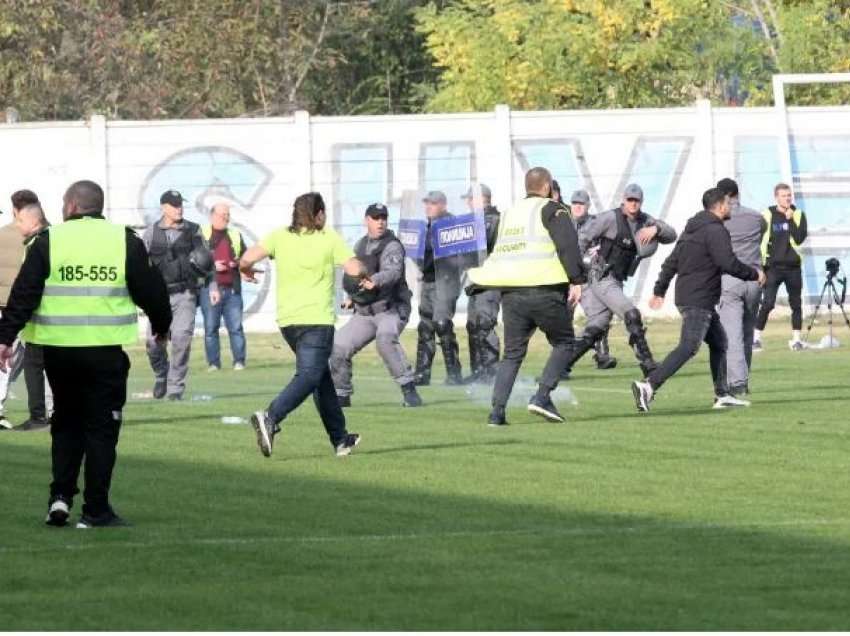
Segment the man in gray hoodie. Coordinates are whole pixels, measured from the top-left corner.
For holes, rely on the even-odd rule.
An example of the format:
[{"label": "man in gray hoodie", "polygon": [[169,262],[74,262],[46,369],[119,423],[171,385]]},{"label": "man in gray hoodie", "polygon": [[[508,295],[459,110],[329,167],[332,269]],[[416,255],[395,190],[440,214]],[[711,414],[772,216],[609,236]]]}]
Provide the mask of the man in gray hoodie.
[{"label": "man in gray hoodie", "polygon": [[[717,308],[721,323],[726,333],[728,343],[726,356],[727,372],[727,381],[730,393],[735,396],[749,394],[748,380],[752,356],[754,331],[762,290],[757,281],[748,281],[723,274],[721,297]],[[756,210],[740,206],[738,185],[733,179],[723,178],[716,185],[729,199],[730,213],[725,225],[731,237],[733,253],[745,265],[761,269],[760,245],[768,224]]]}]

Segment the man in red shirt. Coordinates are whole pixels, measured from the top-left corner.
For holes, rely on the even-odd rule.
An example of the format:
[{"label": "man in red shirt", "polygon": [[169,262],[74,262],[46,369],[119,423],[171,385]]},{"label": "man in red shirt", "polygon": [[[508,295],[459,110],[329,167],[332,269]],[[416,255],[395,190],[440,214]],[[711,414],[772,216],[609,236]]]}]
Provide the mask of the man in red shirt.
[{"label": "man in red shirt", "polygon": [[218,203],[211,209],[210,224],[203,227],[202,232],[210,247],[215,264],[215,280],[219,290],[203,288],[200,295],[200,303],[204,319],[205,333],[205,351],[209,371],[217,371],[221,368],[219,331],[223,317],[230,341],[234,370],[241,370],[245,369],[246,351],[246,343],[242,324],[243,302],[241,291],[241,281],[238,265],[239,259],[246,249],[244,239],[239,231],[230,227],[230,206],[225,203]]}]

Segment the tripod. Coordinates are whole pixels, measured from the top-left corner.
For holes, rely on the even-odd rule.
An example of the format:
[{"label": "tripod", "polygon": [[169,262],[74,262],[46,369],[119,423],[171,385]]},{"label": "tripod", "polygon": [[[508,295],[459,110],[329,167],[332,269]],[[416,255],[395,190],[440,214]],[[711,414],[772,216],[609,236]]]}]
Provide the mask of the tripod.
[{"label": "tripod", "polygon": [[[847,278],[837,278],[836,272],[827,272],[827,278],[807,329],[804,341],[807,344],[812,329],[825,296],[827,301],[828,317],[829,342],[831,348],[833,345],[833,303],[838,306],[848,328],[850,328],[850,319],[844,308],[844,302],[846,297],[847,283]],[[834,281],[837,280],[841,285],[842,289],[840,295]]]}]

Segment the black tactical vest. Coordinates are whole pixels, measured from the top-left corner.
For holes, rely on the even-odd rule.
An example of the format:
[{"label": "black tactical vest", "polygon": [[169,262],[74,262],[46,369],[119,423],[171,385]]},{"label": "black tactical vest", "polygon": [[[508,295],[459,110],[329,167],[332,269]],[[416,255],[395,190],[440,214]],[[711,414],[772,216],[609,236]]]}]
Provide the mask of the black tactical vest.
[{"label": "black tactical vest", "polygon": [[[396,299],[406,297],[404,293],[408,288],[404,274],[398,283],[388,289],[379,287],[371,290],[365,290],[359,287],[359,279],[345,274],[342,279],[343,288],[357,306],[367,306],[385,300],[390,304]],[[388,230],[378,242],[377,248],[370,254],[366,254],[366,248],[369,241],[368,236],[361,238],[354,247],[355,256],[364,264],[368,277],[380,271],[381,255],[388,245],[394,242],[401,243],[394,233]]]},{"label": "black tactical vest", "polygon": [[619,281],[626,281],[638,256],[638,252],[634,237],[629,226],[626,216],[621,209],[617,209],[615,215],[617,223],[617,234],[614,240],[604,237],[600,239],[600,255],[607,265],[607,271]]},{"label": "black tactical vest", "polygon": [[184,220],[178,239],[169,245],[165,230],[160,227],[158,223],[154,226],[149,254],[153,265],[158,268],[162,275],[170,294],[183,292],[197,287],[198,275],[191,266],[189,256],[193,249],[193,239],[200,229],[197,224]]}]

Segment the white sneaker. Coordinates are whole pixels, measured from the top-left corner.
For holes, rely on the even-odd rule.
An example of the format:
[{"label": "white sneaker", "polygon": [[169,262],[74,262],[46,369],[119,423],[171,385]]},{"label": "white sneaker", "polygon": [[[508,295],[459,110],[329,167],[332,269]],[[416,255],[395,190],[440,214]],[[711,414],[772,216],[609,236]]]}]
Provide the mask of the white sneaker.
[{"label": "white sneaker", "polygon": [[643,381],[634,381],[632,384],[632,390],[638,411],[643,412],[648,412],[650,409],[650,404],[654,395],[654,391],[649,382]]},{"label": "white sneaker", "polygon": [[790,350],[795,351],[802,351],[805,347],[804,343],[799,340],[790,340],[788,343]]},{"label": "white sneaker", "polygon": [[209,365],[207,369],[207,372],[216,372],[220,370],[218,366],[214,365]]},{"label": "white sneaker", "polygon": [[750,407],[751,402],[729,395],[715,397],[713,408],[716,409],[732,408],[737,407]]},{"label": "white sneaker", "polygon": [[236,362],[238,363],[234,363],[233,368],[234,371],[241,371],[245,369],[245,365],[242,363]]},{"label": "white sneaker", "polygon": [[60,527],[66,525],[70,510],[70,506],[68,502],[61,498],[58,498],[50,503],[45,522],[48,525]]},{"label": "white sneaker", "polygon": [[11,430],[13,427],[12,423],[4,416],[0,415],[0,430]]}]

